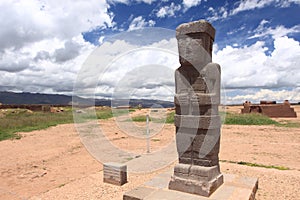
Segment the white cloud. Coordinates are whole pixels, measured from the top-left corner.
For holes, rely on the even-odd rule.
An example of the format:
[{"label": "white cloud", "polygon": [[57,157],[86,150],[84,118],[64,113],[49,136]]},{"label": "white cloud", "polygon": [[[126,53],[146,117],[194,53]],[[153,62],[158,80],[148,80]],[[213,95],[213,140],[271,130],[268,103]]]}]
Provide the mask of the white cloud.
[{"label": "white cloud", "polygon": [[231,12],[232,15],[234,15],[240,12],[248,10],[252,10],[258,8],[262,8],[268,5],[269,5],[275,1],[273,0],[244,0],[240,1],[238,6],[236,7],[238,8],[233,9]]},{"label": "white cloud", "polygon": [[128,30],[130,31],[140,29],[144,27],[153,27],[155,25],[155,21],[151,20],[147,21],[149,22],[145,21],[145,19],[141,16],[137,16],[139,17],[134,18],[129,26]]},{"label": "white cloud", "polygon": [[[1,61],[0,69],[4,79],[0,78],[0,85],[8,87],[13,91],[44,92],[51,91],[55,93],[64,92],[72,93],[73,84],[77,74],[77,72],[80,68],[83,62],[95,47],[87,42],[84,41],[82,37],[77,37],[70,41],[61,41],[57,39],[49,39],[34,43],[19,50],[6,51],[5,55]],[[65,51],[69,43],[78,47],[61,55],[61,51]],[[7,66],[7,63],[13,63],[6,69],[1,66]],[[74,58],[74,50],[76,51],[76,55]]]},{"label": "white cloud", "polygon": [[143,2],[149,4],[151,4],[157,0],[135,0],[138,2]]},{"label": "white cloud", "polygon": [[113,27],[112,18],[112,13],[108,13],[108,5],[105,1],[97,0],[92,0],[88,2],[82,0],[76,1],[68,0],[64,1],[52,0],[44,0],[40,1],[36,0],[20,1],[17,0],[13,1],[4,1],[0,2],[0,26],[5,28],[0,29],[0,54],[1,58],[0,63],[0,85],[5,88],[9,88],[15,91],[43,92],[48,91],[56,92],[67,91],[71,93],[76,73],[87,56],[95,47],[83,39],[82,33],[97,28]]},{"label": "white cloud", "polygon": [[129,4],[130,1],[128,0],[108,0],[108,3],[113,4],[118,3]]},{"label": "white cloud", "polygon": [[[284,100],[288,100],[291,102],[296,103],[300,102],[300,88],[295,88],[291,90],[284,89],[278,90],[265,89],[251,90],[247,90],[247,94],[242,95],[228,96],[227,97],[227,103],[234,104],[240,104],[246,101],[250,101],[253,103],[258,103],[262,100],[268,100],[277,101],[277,103],[283,103]],[[232,92],[243,93],[242,91],[234,90],[230,91]]]},{"label": "white cloud", "polygon": [[[79,75],[76,85],[78,86],[76,91],[80,94],[84,94],[87,96],[93,96],[96,88],[96,95],[99,97],[109,97],[113,96],[119,98],[126,98],[130,96],[132,98],[149,98],[169,100],[172,101],[174,94],[174,70],[179,67],[179,64],[177,52],[177,41],[175,37],[170,39],[162,39],[148,45],[138,45],[132,44],[123,40],[118,40],[111,42],[106,41],[94,52],[91,55],[84,65]],[[128,31],[125,38],[132,36],[138,41],[142,37]],[[145,32],[137,32],[141,34],[145,34],[149,37],[153,36],[153,31],[146,30]],[[158,34],[164,35],[163,31]],[[157,29],[158,31],[162,31],[161,29]]]},{"label": "white cloud", "polygon": [[233,29],[225,34],[230,35],[231,35],[239,32],[246,29],[246,26],[244,25],[236,29]]},{"label": "white cloud", "polygon": [[211,7],[207,10],[211,13],[211,16],[207,17],[207,20],[211,22],[216,21],[218,20],[227,18],[229,14],[228,13],[226,6],[224,6],[214,9],[215,8]]},{"label": "white cloud", "polygon": [[201,2],[201,0],[183,0],[183,2],[182,2],[185,8],[185,10],[187,10],[192,7],[199,5]]},{"label": "white cloud", "polygon": [[215,21],[227,18],[227,17],[238,14],[239,13],[244,11],[248,11],[256,9],[260,9],[269,6],[283,7],[287,7],[291,6],[292,3],[299,4],[300,4],[300,0],[241,0],[233,4],[236,7],[231,10],[228,9],[228,3],[225,3],[225,5],[217,8],[209,7],[208,12],[211,14],[208,14],[207,20],[212,22]]},{"label": "white cloud", "polygon": [[227,46],[223,49],[215,53],[214,60],[222,66],[222,80],[225,87],[230,88],[269,88],[292,87],[300,86],[300,63],[300,46],[299,42],[285,36],[274,39],[274,49],[271,55],[266,55],[265,51],[267,50],[263,42],[259,41],[252,45],[240,48],[236,48],[231,46]]},{"label": "white cloud", "polygon": [[0,44],[0,49],[9,48],[20,48],[26,44],[42,40],[46,38],[51,38],[68,39],[77,36],[83,32],[88,31],[99,26],[106,27],[111,25],[111,16],[107,13],[108,5],[98,0],[92,0],[87,3],[84,0],[78,1],[67,0],[62,2],[57,0],[49,1],[51,0],[45,1],[29,0],[27,1],[2,1],[0,4],[0,18],[5,20],[0,20],[0,26],[5,28],[0,29],[0,35],[1,39]]},{"label": "white cloud", "polygon": [[170,6],[165,6],[160,8],[158,12],[156,14],[157,17],[162,18],[167,17],[165,16],[170,17],[174,16],[177,11],[180,11],[181,7],[181,5],[175,5],[173,1]]},{"label": "white cloud", "polygon": [[240,12],[257,9],[263,8],[272,4],[276,6],[283,7],[289,7],[292,3],[299,4],[300,4],[300,1],[298,0],[242,0],[236,4],[239,5],[231,11],[230,14],[233,15],[234,15]]},{"label": "white cloud", "polygon": [[270,27],[268,27],[264,26],[269,23],[267,20],[262,20],[259,25],[254,31],[254,35],[249,37],[249,39],[258,38],[270,35],[274,38],[277,38],[295,33],[299,33],[300,31],[300,25],[297,25],[293,27],[289,28],[287,28],[282,25],[280,25],[274,28]]},{"label": "white cloud", "polygon": [[278,5],[281,7],[289,7],[292,3],[296,4],[300,4],[300,0],[278,0]]},{"label": "white cloud", "polygon": [[129,5],[129,4],[134,2],[141,3],[151,4],[157,0],[132,0],[134,1],[126,0],[108,0],[108,3],[114,4],[115,3],[121,3]]}]

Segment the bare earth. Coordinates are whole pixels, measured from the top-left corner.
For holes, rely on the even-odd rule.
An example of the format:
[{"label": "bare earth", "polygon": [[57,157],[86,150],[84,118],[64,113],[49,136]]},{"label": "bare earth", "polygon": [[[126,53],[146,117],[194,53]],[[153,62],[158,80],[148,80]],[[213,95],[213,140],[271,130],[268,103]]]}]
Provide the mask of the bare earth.
[{"label": "bare earth", "polygon": [[[23,139],[17,140],[0,141],[0,199],[112,199],[121,200],[123,193],[140,185],[165,170],[172,169],[174,164],[168,166],[164,169],[146,174],[129,174],[128,178],[129,182],[121,187],[103,183],[102,164],[94,159],[83,146],[73,124],[55,126],[44,130],[21,134]],[[300,183],[300,128],[287,128],[271,126],[254,126],[224,125],[222,129],[220,157],[221,163],[221,172],[230,173],[259,178],[259,189],[255,199],[262,200],[276,200],[299,199],[300,195],[299,187]],[[145,153],[145,141],[126,134],[114,125],[114,120],[101,120],[100,125],[102,129],[115,146],[128,151],[134,151]],[[174,139],[175,131],[173,125],[165,125],[162,131],[153,137],[151,141],[151,150],[157,150]],[[261,164],[269,166],[273,165],[291,168],[287,170],[269,169],[262,167],[253,167],[231,163],[231,161],[237,162],[242,161]],[[297,112],[298,119],[275,119],[280,121],[287,120],[300,123],[300,106],[293,106]],[[229,112],[239,112],[240,107],[228,107]],[[143,122],[136,125],[144,126]]]}]

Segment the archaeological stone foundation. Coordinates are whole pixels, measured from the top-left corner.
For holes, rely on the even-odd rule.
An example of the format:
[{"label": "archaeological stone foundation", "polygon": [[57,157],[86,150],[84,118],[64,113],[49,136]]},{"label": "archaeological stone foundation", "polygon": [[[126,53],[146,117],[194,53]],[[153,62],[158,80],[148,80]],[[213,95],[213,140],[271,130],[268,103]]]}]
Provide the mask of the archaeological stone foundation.
[{"label": "archaeological stone foundation", "polygon": [[260,104],[253,104],[249,101],[247,101],[244,103],[243,104],[244,108],[241,109],[241,113],[243,114],[250,113],[258,113],[271,117],[278,118],[282,117],[283,118],[297,118],[297,115],[293,108],[290,105],[289,101],[287,100],[286,100],[281,104],[276,103],[276,101],[260,101]]}]

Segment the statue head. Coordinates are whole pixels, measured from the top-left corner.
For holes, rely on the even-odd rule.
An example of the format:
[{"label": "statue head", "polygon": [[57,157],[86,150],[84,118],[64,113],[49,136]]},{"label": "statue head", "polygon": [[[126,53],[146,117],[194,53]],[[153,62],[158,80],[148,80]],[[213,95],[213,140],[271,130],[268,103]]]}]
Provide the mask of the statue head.
[{"label": "statue head", "polygon": [[195,22],[183,24],[177,27],[176,32],[176,37],[178,41],[178,45],[180,60],[181,65],[188,65],[193,66],[197,68],[200,68],[212,61],[212,48],[214,40],[215,34],[215,30],[210,23],[204,20],[200,20]]}]

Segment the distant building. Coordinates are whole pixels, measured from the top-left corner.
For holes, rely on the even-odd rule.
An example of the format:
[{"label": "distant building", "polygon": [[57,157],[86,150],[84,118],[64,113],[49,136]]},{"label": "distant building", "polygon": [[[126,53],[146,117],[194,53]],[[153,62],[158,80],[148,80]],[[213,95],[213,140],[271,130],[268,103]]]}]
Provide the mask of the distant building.
[{"label": "distant building", "polygon": [[266,115],[270,117],[284,117],[282,118],[288,117],[292,117],[296,118],[298,116],[297,115],[293,108],[290,107],[290,104],[288,100],[286,100],[281,104],[277,104],[276,101],[260,101],[260,104],[253,104],[249,101],[247,101],[243,104],[244,108],[241,109],[241,113],[243,114],[248,113],[260,113]]}]

